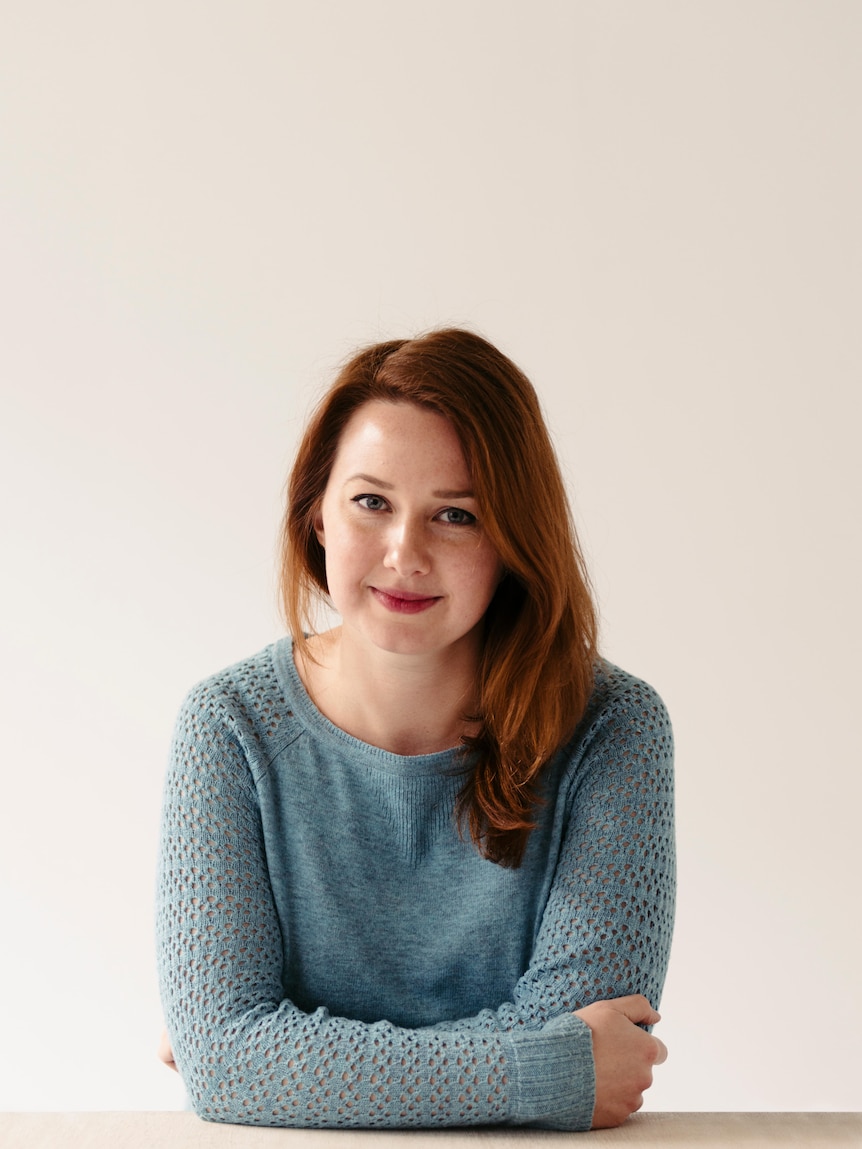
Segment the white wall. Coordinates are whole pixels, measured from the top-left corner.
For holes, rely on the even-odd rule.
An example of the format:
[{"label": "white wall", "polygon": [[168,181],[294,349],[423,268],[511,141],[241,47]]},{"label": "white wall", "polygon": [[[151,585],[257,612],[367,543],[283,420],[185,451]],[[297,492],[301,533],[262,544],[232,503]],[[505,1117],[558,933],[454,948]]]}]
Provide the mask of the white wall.
[{"label": "white wall", "polygon": [[181,1104],[179,1083],[153,1059],[160,1021],[153,966],[152,890],[161,784],[174,713],[188,685],[279,635],[272,564],[284,473],[309,402],[341,357],[357,343],[451,322],[469,322],[509,352],[536,381],[558,440],[602,604],[606,653],[659,687],[671,707],[678,738],[680,885],[678,927],[660,1029],[672,1052],[647,1102],[657,1109],[860,1109],[859,700],[860,69],[861,6],[853,0],[608,0],[288,2],[208,0],[8,0],[0,22],[0,297],[3,793],[0,815],[4,1002],[0,1108],[162,1108]]}]

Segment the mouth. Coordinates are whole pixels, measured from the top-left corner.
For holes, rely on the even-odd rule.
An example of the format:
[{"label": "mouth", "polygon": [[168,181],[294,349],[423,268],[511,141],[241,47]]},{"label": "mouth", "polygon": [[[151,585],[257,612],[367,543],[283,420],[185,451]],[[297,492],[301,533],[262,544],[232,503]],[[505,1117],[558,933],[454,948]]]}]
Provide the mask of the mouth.
[{"label": "mouth", "polygon": [[386,609],[396,613],[405,614],[417,614],[429,609],[435,605],[440,600],[441,596],[425,596],[412,592],[397,589],[387,590],[372,586],[371,591],[374,596]]}]

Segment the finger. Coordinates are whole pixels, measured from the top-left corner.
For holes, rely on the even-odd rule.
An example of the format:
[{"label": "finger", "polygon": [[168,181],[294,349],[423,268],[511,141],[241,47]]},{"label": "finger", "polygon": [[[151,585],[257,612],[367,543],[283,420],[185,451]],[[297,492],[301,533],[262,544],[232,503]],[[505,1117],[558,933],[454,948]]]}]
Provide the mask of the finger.
[{"label": "finger", "polygon": [[160,1038],[157,1055],[168,1067],[176,1069],[169,1037],[166,1030],[163,1030]]},{"label": "finger", "polygon": [[654,1062],[655,1065],[659,1065],[663,1063],[667,1060],[668,1051],[666,1046],[659,1038],[653,1037],[653,1040],[658,1048],[657,1056]]},{"label": "finger", "polygon": [[660,1019],[660,1014],[654,1010],[647,999],[643,995],[635,994],[613,999],[608,1003],[634,1023],[640,1025],[655,1025]]}]

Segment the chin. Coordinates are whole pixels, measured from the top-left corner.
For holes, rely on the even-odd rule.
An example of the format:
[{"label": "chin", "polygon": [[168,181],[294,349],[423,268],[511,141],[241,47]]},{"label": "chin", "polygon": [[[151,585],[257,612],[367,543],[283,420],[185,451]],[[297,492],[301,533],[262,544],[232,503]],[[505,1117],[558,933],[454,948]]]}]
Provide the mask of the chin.
[{"label": "chin", "polygon": [[423,640],[416,636],[402,635],[398,636],[392,635],[370,637],[371,643],[378,649],[390,654],[410,656],[433,653],[440,649],[437,643],[428,639]]},{"label": "chin", "polygon": [[370,628],[364,632],[365,640],[378,649],[394,655],[410,656],[451,654],[475,643],[479,634],[480,624],[460,634],[450,635],[441,634],[439,626],[427,629],[401,624],[402,625]]}]

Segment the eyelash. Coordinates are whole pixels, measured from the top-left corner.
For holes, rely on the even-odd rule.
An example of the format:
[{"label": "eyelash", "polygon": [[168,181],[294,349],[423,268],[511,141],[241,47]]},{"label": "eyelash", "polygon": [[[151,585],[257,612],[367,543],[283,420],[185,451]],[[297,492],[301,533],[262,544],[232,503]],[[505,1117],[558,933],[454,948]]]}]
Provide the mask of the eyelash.
[{"label": "eyelash", "polygon": [[376,508],[368,507],[364,505],[364,500],[376,500],[385,505],[385,501],[381,496],[369,494],[363,494],[352,497],[351,501],[356,504],[362,506],[363,509],[374,512],[383,508],[382,507]]},{"label": "eyelash", "polygon": [[[377,513],[388,505],[382,496],[371,494],[361,494],[353,497],[351,501],[371,513]],[[435,518],[441,515],[453,513],[464,517],[457,521],[443,520],[444,524],[457,527],[464,526],[473,526],[476,522],[476,517],[470,512],[462,508],[454,507],[447,507],[442,509]],[[377,500],[383,506],[373,508],[364,505],[365,500]]]},{"label": "eyelash", "polygon": [[447,525],[458,526],[470,526],[474,525],[476,521],[476,517],[462,508],[454,507],[447,507],[439,514],[455,513],[463,518],[455,522],[445,520]]}]

